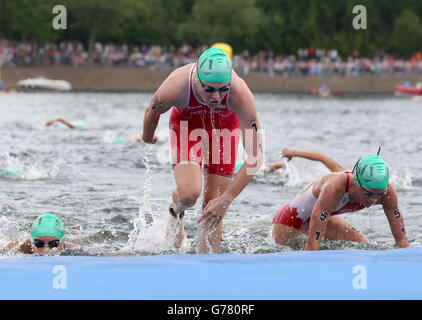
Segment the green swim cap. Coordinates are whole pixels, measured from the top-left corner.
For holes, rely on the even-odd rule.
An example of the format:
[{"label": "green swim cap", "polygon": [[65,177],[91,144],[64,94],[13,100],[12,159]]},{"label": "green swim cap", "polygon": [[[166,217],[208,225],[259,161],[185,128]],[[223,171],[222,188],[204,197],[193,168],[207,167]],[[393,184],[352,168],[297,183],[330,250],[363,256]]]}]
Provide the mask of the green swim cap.
[{"label": "green swim cap", "polygon": [[10,166],[2,170],[2,174],[6,176],[13,177],[19,177],[22,173],[20,169],[14,166]]},{"label": "green swim cap", "polygon": [[114,141],[114,143],[119,144],[123,144],[128,142],[128,140],[122,137],[118,137],[120,138],[116,138]]},{"label": "green swim cap", "polygon": [[87,129],[82,125],[76,125],[75,129],[76,127],[76,130],[80,130],[83,131]]},{"label": "green swim cap", "polygon": [[201,81],[212,82],[227,82],[231,80],[232,70],[232,64],[230,59],[227,55],[224,50],[217,48],[213,47],[206,50],[202,54],[199,58],[197,65],[198,76]]},{"label": "green swim cap", "polygon": [[354,178],[357,185],[363,187],[373,189],[384,189],[387,187],[389,180],[389,167],[381,157],[377,155],[370,154],[365,156],[358,161],[355,167],[356,169],[355,177]]},{"label": "green swim cap", "polygon": [[40,236],[52,236],[57,238],[63,241],[64,239],[65,229],[63,224],[60,218],[53,214],[49,213],[46,213],[41,215],[36,219],[31,228],[31,234],[32,240]]}]

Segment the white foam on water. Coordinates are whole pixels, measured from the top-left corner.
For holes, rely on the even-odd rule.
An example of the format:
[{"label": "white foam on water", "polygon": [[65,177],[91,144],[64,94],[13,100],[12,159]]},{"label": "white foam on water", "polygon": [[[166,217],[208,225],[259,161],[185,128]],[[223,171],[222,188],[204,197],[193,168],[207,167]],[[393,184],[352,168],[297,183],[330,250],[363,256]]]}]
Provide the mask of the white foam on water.
[{"label": "white foam on water", "polygon": [[0,173],[1,176],[5,178],[25,180],[30,180],[49,179],[53,178],[57,176],[60,170],[63,160],[59,158],[55,162],[51,163],[46,162],[48,159],[37,158],[33,159],[22,159],[18,157],[14,157],[9,154],[9,152],[4,152],[0,157],[0,163],[2,171]]},{"label": "white foam on water", "polygon": [[392,183],[396,190],[409,190],[413,189],[412,182],[412,176],[410,172],[409,168],[406,164],[403,168],[404,169],[396,170],[390,170],[390,182]]},{"label": "white foam on water", "polygon": [[105,144],[113,144],[118,136],[117,133],[111,130],[107,130],[103,136],[102,138],[102,142]]},{"label": "white foam on water", "polygon": [[288,179],[286,183],[286,187],[302,187],[312,182],[322,176],[330,172],[325,166],[319,163],[308,163],[300,161],[294,163],[286,162],[286,168],[278,170],[280,173],[286,174],[287,172]]},{"label": "white foam on water", "polygon": [[0,251],[4,251],[7,255],[11,253],[9,252],[5,252],[7,251],[6,246],[15,239],[18,239],[23,241],[28,237],[27,233],[23,233],[20,229],[16,221],[9,218],[4,215],[0,215]]},{"label": "white foam on water", "polygon": [[60,158],[59,160],[51,165],[49,165],[45,164],[43,160],[40,160],[33,164],[25,167],[22,175],[22,179],[27,180],[50,179],[55,177],[58,175],[62,161]]},{"label": "white foam on water", "polygon": [[151,199],[152,175],[151,166],[149,162],[149,158],[151,149],[151,145],[146,145],[144,149],[144,153],[142,161],[146,169],[144,176],[143,197],[140,201],[140,209],[137,217],[132,221],[134,228],[129,235],[129,239],[123,249],[123,252],[149,254],[158,254],[170,251],[185,252],[189,246],[186,238],[181,248],[175,249],[170,237],[166,238],[166,229],[169,218],[172,218],[168,212],[170,200],[160,199]]},{"label": "white foam on water", "polygon": [[159,205],[148,208],[142,199],[140,202],[140,210],[138,216],[132,221],[134,228],[131,232],[128,240],[122,251],[132,254],[140,253],[144,254],[179,253],[186,253],[190,247],[191,243],[190,239],[185,238],[182,244],[181,248],[176,249],[173,245],[173,240],[175,235],[170,233],[166,237],[167,226],[170,219],[175,219],[168,213],[169,201],[160,201]]}]

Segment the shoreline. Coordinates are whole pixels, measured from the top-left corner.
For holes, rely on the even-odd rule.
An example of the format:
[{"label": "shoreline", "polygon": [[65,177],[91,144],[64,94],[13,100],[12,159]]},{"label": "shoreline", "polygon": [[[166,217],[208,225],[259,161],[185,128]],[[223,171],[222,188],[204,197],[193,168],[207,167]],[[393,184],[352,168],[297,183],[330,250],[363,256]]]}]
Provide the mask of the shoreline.
[{"label": "shoreline", "polygon": [[[2,69],[2,77],[4,86],[8,89],[17,89],[17,81],[42,76],[52,79],[69,81],[72,85],[72,91],[107,91],[118,92],[155,91],[172,70],[164,69],[141,69],[133,67],[102,67],[96,66],[90,67],[55,66],[53,67],[19,67]],[[286,77],[277,75],[271,76],[260,74],[241,75],[253,92],[272,93],[290,93],[297,94],[310,93],[311,88],[318,88],[325,85],[333,92],[338,92],[344,94],[394,94],[395,86],[406,81],[416,82],[421,80],[421,76],[412,74],[379,76],[363,76],[353,77],[331,76],[302,77],[296,76]]]}]

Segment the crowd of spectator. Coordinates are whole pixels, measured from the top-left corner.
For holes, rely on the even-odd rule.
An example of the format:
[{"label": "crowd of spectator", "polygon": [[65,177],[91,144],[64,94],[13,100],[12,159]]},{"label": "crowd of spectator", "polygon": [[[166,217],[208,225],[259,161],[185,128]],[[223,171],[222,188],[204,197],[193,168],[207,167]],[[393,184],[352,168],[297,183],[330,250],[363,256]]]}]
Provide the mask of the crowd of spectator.
[{"label": "crowd of spectator", "polygon": [[[59,65],[80,67],[90,64],[101,66],[129,66],[139,68],[165,68],[172,69],[196,61],[199,54],[206,48],[194,48],[186,44],[178,48],[174,47],[152,46],[143,45],[139,46],[107,44],[95,43],[90,57],[86,47],[80,42],[73,42],[49,43],[42,45],[30,42],[14,42],[6,40],[0,40],[0,58],[2,66],[10,68],[18,66],[55,66]],[[294,55],[285,55],[275,54],[271,51],[262,51],[255,55],[251,55],[248,51],[233,54],[233,68],[241,74],[254,74],[259,73],[271,76],[277,75],[284,76],[302,76],[333,75],[348,76],[371,75],[386,75],[400,73],[411,73],[422,74],[422,53],[417,53],[410,59],[406,60],[384,52],[376,52],[369,57],[362,57],[357,49],[348,56],[343,58],[335,49],[327,50],[319,48],[302,48]]]}]

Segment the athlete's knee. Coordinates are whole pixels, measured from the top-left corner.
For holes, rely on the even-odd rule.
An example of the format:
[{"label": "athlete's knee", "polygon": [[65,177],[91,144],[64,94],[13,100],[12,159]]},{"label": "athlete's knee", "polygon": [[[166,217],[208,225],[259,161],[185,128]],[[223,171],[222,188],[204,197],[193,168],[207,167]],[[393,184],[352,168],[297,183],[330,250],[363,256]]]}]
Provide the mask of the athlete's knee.
[{"label": "athlete's knee", "polygon": [[361,233],[358,233],[357,236],[356,242],[367,242],[369,241],[367,237]]},{"label": "athlete's knee", "polygon": [[286,235],[282,230],[282,228],[280,224],[273,224],[272,227],[272,236],[273,240],[276,245],[281,245],[285,243],[289,238],[290,237],[286,237]]},{"label": "athlete's knee", "polygon": [[287,239],[283,236],[277,235],[273,235],[274,244],[279,245],[281,245],[285,243]]},{"label": "athlete's knee", "polygon": [[[350,240],[357,242],[367,242],[369,241],[367,237],[357,228],[353,226],[351,227],[352,233],[352,239]],[[348,232],[347,230],[346,232]]]},{"label": "athlete's knee", "polygon": [[190,207],[194,206],[201,193],[201,190],[198,190],[194,188],[185,188],[181,190],[178,190],[178,200],[182,205],[186,207]]}]

